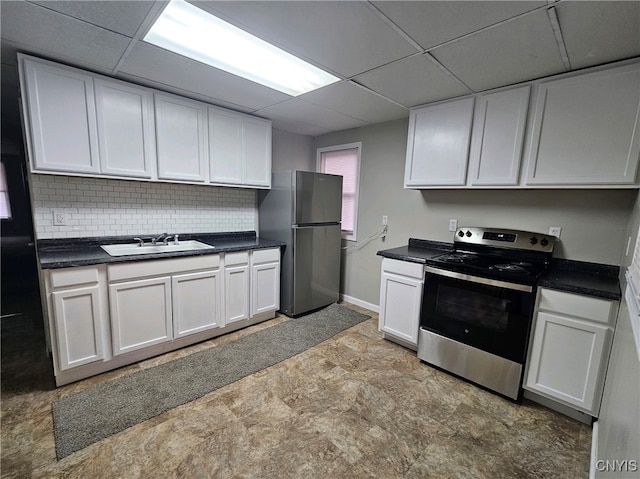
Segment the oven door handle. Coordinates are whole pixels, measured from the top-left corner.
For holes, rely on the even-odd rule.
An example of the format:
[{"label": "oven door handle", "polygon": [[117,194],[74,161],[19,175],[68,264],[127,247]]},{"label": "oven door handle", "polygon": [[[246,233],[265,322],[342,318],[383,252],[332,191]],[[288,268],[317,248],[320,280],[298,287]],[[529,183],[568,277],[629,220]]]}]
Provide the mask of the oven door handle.
[{"label": "oven door handle", "polygon": [[502,288],[525,292],[532,292],[533,288],[532,286],[517,284],[491,279],[479,277],[441,269],[429,266],[425,266],[424,269],[425,273],[429,273],[450,278]]}]

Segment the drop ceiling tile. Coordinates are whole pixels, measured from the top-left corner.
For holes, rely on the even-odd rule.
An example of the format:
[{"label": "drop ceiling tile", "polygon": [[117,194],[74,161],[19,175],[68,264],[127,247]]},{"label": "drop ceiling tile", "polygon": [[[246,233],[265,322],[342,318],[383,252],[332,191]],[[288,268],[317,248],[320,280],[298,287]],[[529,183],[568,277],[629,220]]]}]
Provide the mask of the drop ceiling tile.
[{"label": "drop ceiling tile", "polygon": [[426,49],[464,35],[468,34],[547,4],[545,1],[397,1],[377,1],[372,3],[422,47]]},{"label": "drop ceiling tile", "polygon": [[582,68],[640,55],[640,1],[589,1],[587,2],[561,2],[556,5],[556,11],[571,65],[573,69]]},{"label": "drop ceiling tile", "polygon": [[330,109],[370,123],[375,123],[407,117],[409,113],[408,109],[393,102],[383,98],[351,82],[343,81],[303,95],[297,98],[304,101]]},{"label": "drop ceiling tile", "polygon": [[133,37],[152,7],[154,2],[146,1],[106,1],[102,0],[86,1],[52,1],[34,1],[30,2],[52,10],[130,37]]},{"label": "drop ceiling tile", "polygon": [[565,70],[546,10],[541,10],[466,37],[429,51],[437,60],[473,90],[480,91],[560,73]]},{"label": "drop ceiling tile", "polygon": [[363,2],[343,1],[339,2],[313,1],[290,2],[284,1],[223,1],[221,2],[194,2],[200,7],[215,14],[219,12],[229,21],[274,44],[315,64],[347,78],[357,74],[414,53],[417,50],[376,13]]},{"label": "drop ceiling tile", "polygon": [[296,98],[278,104],[260,110],[256,113],[270,119],[279,118],[311,124],[321,128],[336,131],[364,126],[367,124],[366,122],[320,106],[312,104]]},{"label": "drop ceiling tile", "polygon": [[198,95],[204,96],[209,101],[223,105],[234,105],[250,110],[256,110],[291,98],[290,96],[201,63],[144,42],[138,42],[121,66],[119,76],[132,75],[142,79],[146,79]]},{"label": "drop ceiling tile", "polygon": [[358,76],[353,79],[371,89],[408,107],[414,106],[467,94],[472,92],[444,71],[432,61],[423,55],[417,55],[412,57],[400,60],[383,66]]},{"label": "drop ceiling tile", "polygon": [[130,42],[128,37],[89,24],[31,3],[20,1],[0,1],[1,21],[1,33],[3,41],[7,40],[23,50],[70,62],[78,66],[96,69],[101,71],[113,69],[125,51]]},{"label": "drop ceiling tile", "polygon": [[277,117],[272,117],[271,119],[273,128],[300,135],[311,136],[320,136],[332,132],[333,130],[310,124],[306,122]]}]

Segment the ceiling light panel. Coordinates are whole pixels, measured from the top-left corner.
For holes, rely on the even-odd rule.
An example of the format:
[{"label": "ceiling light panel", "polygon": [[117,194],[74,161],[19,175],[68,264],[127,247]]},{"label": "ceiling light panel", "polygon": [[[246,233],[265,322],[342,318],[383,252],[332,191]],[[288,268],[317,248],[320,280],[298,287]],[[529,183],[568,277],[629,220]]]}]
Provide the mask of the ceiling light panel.
[{"label": "ceiling light panel", "polygon": [[208,13],[182,0],[172,0],[163,11],[144,38],[144,41],[261,84],[290,95],[296,96],[336,82],[340,79]]}]

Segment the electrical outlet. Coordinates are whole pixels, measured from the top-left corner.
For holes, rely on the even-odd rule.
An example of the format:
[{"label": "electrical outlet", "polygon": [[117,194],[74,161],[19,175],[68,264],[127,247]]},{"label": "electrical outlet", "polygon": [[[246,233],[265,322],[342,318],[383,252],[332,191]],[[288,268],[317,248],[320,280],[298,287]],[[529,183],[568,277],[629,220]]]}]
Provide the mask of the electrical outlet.
[{"label": "electrical outlet", "polygon": [[53,213],[53,225],[59,226],[63,226],[66,225],[66,216],[64,211],[62,210],[53,210],[52,215]]},{"label": "electrical outlet", "polygon": [[458,222],[457,219],[450,219],[449,222],[449,231],[451,232],[455,232],[457,229]]},{"label": "electrical outlet", "polygon": [[388,217],[387,215],[383,215],[382,218],[382,224],[383,226],[387,226],[388,224]]},{"label": "electrical outlet", "polygon": [[549,235],[554,236],[557,238],[560,238],[562,229],[561,227],[553,226],[549,228]]}]

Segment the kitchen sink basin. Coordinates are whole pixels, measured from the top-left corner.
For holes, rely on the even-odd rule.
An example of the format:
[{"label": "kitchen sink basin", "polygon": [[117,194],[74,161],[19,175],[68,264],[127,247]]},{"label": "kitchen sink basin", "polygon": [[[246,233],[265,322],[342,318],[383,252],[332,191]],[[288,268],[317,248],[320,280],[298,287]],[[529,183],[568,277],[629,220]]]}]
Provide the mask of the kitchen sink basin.
[{"label": "kitchen sink basin", "polygon": [[188,240],[176,243],[170,242],[166,244],[162,243],[153,245],[149,243],[142,246],[138,243],[101,245],[101,248],[111,256],[120,256],[139,255],[180,252],[210,249],[214,249],[214,246],[208,245],[195,240]]}]

